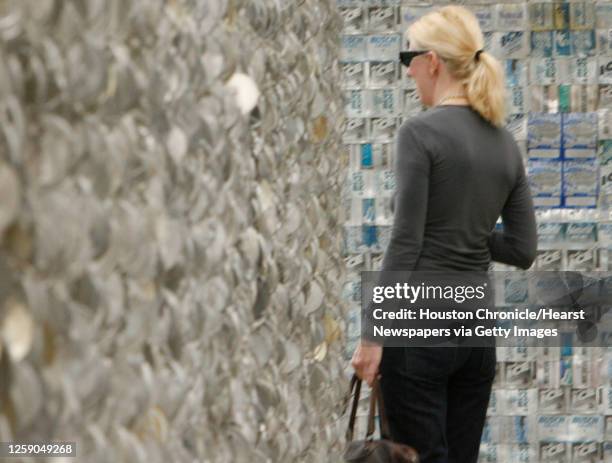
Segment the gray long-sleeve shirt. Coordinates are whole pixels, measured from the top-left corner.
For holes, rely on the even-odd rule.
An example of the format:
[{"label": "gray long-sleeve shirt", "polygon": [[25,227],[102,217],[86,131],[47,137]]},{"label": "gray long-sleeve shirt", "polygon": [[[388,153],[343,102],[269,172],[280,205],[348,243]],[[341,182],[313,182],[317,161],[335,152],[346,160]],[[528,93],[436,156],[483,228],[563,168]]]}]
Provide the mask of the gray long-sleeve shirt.
[{"label": "gray long-sleeve shirt", "polygon": [[[383,286],[395,282],[390,271],[486,271],[491,260],[523,268],[529,268],[535,259],[537,243],[536,223],[531,195],[519,149],[510,132],[504,128],[496,128],[483,119],[476,111],[467,106],[449,105],[433,108],[404,123],[398,133],[395,165],[396,177],[396,189],[393,226],[390,241],[384,256],[381,272],[378,284]],[[385,338],[372,336],[373,319],[371,302],[365,310],[361,337],[383,345]],[[493,230],[500,214],[503,222],[503,232]],[[387,319],[377,323],[387,328],[392,322]]]},{"label": "gray long-sleeve shirt", "polygon": [[[469,106],[449,105],[435,107],[405,122],[399,129],[395,165],[397,187],[395,196],[394,221],[390,242],[384,256],[382,270],[486,270],[491,260],[527,269],[535,258],[537,239],[535,218],[531,196],[519,149],[510,132],[504,128],[495,128]],[[500,214],[503,222],[503,232],[492,230]]]}]

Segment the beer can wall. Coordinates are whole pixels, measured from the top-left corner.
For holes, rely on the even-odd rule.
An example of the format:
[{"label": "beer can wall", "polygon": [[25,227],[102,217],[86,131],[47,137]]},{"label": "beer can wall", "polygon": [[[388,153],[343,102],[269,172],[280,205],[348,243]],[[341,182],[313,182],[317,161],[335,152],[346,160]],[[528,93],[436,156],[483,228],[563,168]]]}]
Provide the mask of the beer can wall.
[{"label": "beer can wall", "polygon": [[[485,50],[499,58],[505,70],[508,113],[506,123],[521,149],[533,196],[538,222],[538,256],[531,270],[612,271],[612,6],[610,1],[544,2],[506,2],[466,1],[461,3],[475,13],[485,36]],[[360,270],[379,270],[388,241],[393,218],[395,131],[405,120],[426,109],[421,105],[414,85],[396,57],[406,46],[403,35],[408,25],[426,13],[449,2],[440,1],[424,2],[401,0],[335,0],[344,21],[341,57],[346,121],[343,135],[344,157],[349,161],[343,195],[345,223],[344,252],[348,273],[343,296],[353,307],[347,319],[347,360],[351,356],[360,335]],[[607,367],[612,351],[604,348],[575,349],[561,348],[547,352],[544,358],[531,348],[498,348],[498,371],[482,439],[481,461],[492,462],[612,462],[612,410],[608,408],[612,371]],[[492,270],[517,270],[501,265],[491,265]]]}]

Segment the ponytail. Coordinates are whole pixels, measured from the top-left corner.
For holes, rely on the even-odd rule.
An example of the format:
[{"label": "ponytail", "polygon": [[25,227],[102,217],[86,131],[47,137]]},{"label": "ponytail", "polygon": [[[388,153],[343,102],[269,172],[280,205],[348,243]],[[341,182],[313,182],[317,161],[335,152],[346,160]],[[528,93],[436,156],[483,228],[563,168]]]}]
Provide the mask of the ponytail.
[{"label": "ponytail", "polygon": [[487,52],[479,53],[479,60],[476,60],[474,69],[467,80],[466,89],[469,103],[480,115],[491,123],[496,126],[502,126],[505,122],[505,86],[503,70],[498,60]]}]

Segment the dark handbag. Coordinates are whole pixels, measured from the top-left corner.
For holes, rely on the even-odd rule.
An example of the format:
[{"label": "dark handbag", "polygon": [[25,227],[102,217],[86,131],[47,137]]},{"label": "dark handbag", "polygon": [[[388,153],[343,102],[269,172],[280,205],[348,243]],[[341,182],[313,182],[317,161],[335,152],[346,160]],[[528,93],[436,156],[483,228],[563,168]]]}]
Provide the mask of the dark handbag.
[{"label": "dark handbag", "polygon": [[[388,422],[385,413],[378,378],[374,381],[371,392],[368,419],[367,432],[365,440],[352,440],[361,387],[361,381],[355,374],[351,380],[349,396],[354,395],[346,437],[347,443],[344,454],[344,461],[356,463],[419,463],[419,457],[417,451],[409,446],[391,441]],[[379,423],[381,434],[381,440],[374,440],[373,436],[375,429],[375,418],[377,401],[379,412]]]}]

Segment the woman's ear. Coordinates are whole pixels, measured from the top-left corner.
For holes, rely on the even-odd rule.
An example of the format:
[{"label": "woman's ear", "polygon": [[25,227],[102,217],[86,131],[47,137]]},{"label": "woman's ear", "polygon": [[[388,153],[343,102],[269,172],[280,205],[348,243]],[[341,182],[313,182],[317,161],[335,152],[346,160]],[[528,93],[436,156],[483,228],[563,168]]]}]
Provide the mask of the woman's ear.
[{"label": "woman's ear", "polygon": [[431,60],[430,58],[429,72],[431,76],[433,76],[437,74],[438,70],[440,64],[438,55],[433,51],[430,52]]}]

